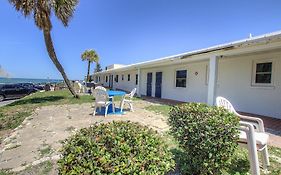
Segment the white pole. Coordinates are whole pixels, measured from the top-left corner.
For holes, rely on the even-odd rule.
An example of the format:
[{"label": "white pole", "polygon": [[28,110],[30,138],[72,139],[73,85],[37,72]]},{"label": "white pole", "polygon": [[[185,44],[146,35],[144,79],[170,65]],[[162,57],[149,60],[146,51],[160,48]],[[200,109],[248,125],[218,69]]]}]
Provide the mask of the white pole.
[{"label": "white pole", "polygon": [[210,57],[209,62],[209,75],[208,88],[208,92],[207,103],[210,105],[214,105],[215,101],[216,93],[217,76],[218,68],[218,57],[214,55]]},{"label": "white pole", "polygon": [[137,96],[140,97],[141,97],[140,91],[141,92],[140,90],[141,84],[140,85],[141,81],[141,71],[139,67],[137,73],[138,74],[138,78],[137,87]]}]

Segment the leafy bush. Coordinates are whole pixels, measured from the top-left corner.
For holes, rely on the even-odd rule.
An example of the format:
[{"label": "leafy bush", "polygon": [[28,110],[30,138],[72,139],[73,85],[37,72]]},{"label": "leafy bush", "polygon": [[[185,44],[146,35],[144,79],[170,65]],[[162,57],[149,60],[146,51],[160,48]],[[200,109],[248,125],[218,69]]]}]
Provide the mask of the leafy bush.
[{"label": "leafy bush", "polygon": [[168,121],[171,127],[171,134],[178,140],[180,148],[184,149],[185,157],[185,169],[181,169],[187,174],[195,174],[199,175],[212,174],[220,174],[229,162],[229,159],[235,151],[237,145],[239,120],[234,114],[227,112],[224,108],[210,107],[205,104],[195,103],[190,103],[173,107],[170,112]]},{"label": "leafy bush", "polygon": [[175,164],[172,153],[170,152],[160,136],[153,130],[135,123],[127,122],[111,122],[113,123],[101,124],[96,124],[89,128],[82,129],[75,135],[66,140],[62,149],[62,158],[58,161],[59,169],[59,174],[137,174],[165,174],[174,168]]}]

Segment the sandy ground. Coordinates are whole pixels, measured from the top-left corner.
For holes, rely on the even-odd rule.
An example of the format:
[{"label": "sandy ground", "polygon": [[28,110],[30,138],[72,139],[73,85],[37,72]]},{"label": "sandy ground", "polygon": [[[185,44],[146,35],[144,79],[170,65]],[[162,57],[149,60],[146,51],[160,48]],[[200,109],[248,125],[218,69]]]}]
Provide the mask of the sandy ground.
[{"label": "sandy ground", "polygon": [[[36,165],[47,160],[56,161],[59,157],[59,150],[62,145],[62,141],[80,129],[91,125],[97,123],[110,122],[114,120],[125,121],[129,120],[133,122],[138,122],[144,125],[146,125],[162,133],[168,130],[168,126],[166,122],[166,117],[162,115],[153,113],[153,112],[145,110],[145,106],[155,105],[159,105],[159,103],[152,101],[139,100],[134,103],[135,112],[126,111],[124,115],[109,115],[106,117],[100,115],[92,116],[93,111],[92,104],[82,104],[51,106],[47,106],[36,109],[34,113],[30,117],[26,118],[22,125],[15,129],[10,136],[5,139],[0,147],[0,169],[11,169],[14,171],[20,171],[31,165]],[[279,146],[281,142],[281,137],[276,135],[270,135],[270,145]]]},{"label": "sandy ground", "polygon": [[59,157],[59,151],[62,141],[81,128],[87,127],[95,123],[108,122],[115,120],[128,120],[146,125],[161,132],[168,130],[165,117],[143,109],[153,103],[141,100],[140,101],[135,102],[134,106],[135,112],[126,111],[124,115],[109,115],[106,117],[100,115],[92,116],[93,110],[91,104],[50,106],[39,108],[29,117],[7,138],[3,142],[0,149],[0,169],[13,169],[14,171],[18,171],[22,170],[30,165],[35,165],[47,160],[57,160]]}]

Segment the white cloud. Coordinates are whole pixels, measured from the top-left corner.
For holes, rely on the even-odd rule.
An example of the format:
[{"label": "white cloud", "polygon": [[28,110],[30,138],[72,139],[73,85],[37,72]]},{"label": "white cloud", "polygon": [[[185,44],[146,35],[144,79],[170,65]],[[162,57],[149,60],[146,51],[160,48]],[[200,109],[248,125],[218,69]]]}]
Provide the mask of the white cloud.
[{"label": "white cloud", "polygon": [[4,70],[0,64],[0,77],[10,77],[9,73]]}]

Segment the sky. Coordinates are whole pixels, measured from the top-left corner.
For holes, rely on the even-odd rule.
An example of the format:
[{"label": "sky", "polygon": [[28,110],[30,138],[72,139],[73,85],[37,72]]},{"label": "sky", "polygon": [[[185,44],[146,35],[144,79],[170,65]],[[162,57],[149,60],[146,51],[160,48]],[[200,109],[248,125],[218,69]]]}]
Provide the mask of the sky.
[{"label": "sky", "polygon": [[[66,29],[57,18],[52,17],[53,28],[52,35],[57,55],[70,79],[83,79],[87,71],[87,63],[81,61],[81,53],[87,49],[95,49],[99,55],[102,68],[111,64],[129,64],[154,59],[220,44],[246,38],[250,33],[254,36],[281,30],[281,0],[275,0],[164,0],[80,0],[73,18]],[[48,56],[45,46],[42,32],[35,25],[32,16],[25,18],[10,5],[7,0],[0,0],[0,64],[12,77],[23,78],[47,78],[62,79],[60,75]],[[91,73],[96,65],[92,64]]]}]

